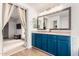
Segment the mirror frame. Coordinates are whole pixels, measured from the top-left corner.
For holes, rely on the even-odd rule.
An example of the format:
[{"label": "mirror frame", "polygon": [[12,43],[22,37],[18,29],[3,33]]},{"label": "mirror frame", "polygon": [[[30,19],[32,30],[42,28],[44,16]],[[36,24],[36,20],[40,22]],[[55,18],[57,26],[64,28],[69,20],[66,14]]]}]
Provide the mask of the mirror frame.
[{"label": "mirror frame", "polygon": [[[51,29],[49,30],[71,30],[71,7],[70,7],[63,9],[59,11],[58,11],[48,14],[40,16],[37,17],[37,29],[40,30],[47,30],[43,28],[44,29],[39,29],[38,26],[38,19],[41,17],[43,17],[54,14],[61,12],[68,10],[69,10],[69,28],[63,28]],[[43,26],[45,25],[44,23]]]}]

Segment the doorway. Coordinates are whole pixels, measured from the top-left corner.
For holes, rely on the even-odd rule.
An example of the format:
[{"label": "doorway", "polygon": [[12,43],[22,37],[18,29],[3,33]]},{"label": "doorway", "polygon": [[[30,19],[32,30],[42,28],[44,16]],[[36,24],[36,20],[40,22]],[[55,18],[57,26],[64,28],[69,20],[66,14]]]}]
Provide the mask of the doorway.
[{"label": "doorway", "polygon": [[[14,6],[14,10],[12,12],[12,14],[11,14],[9,19],[5,26],[4,26],[2,31],[3,33],[3,55],[9,55],[13,54],[13,53],[23,49],[25,49],[26,41],[26,34],[25,33],[26,31],[24,26],[27,26],[22,24],[24,23],[20,20],[23,20],[20,18],[22,18],[19,12],[18,13],[19,10],[17,9],[19,8],[13,5]],[[4,7],[6,4],[3,5],[3,6]],[[5,8],[2,9],[5,10]],[[3,23],[5,20],[4,18],[4,20]],[[11,9],[10,8],[10,10],[11,10]],[[22,15],[22,12],[21,13]]]}]

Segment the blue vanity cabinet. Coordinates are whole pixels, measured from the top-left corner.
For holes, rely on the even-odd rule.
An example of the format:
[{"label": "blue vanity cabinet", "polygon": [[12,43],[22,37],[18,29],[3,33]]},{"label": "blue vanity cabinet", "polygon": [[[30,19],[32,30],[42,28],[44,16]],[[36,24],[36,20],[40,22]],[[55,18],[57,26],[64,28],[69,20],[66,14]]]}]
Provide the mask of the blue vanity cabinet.
[{"label": "blue vanity cabinet", "polygon": [[55,38],[57,38],[57,55],[60,56],[70,56],[71,55],[71,51],[70,47],[71,49],[70,44],[70,36],[65,36],[59,35]]},{"label": "blue vanity cabinet", "polygon": [[57,45],[55,44],[57,44],[56,40],[56,36],[54,35],[48,35],[48,51],[50,54],[57,55],[57,50],[56,52],[57,48],[56,50]]},{"label": "blue vanity cabinet", "polygon": [[32,33],[32,44],[33,46],[45,51],[56,56],[70,56],[71,54],[71,47],[70,36],[59,35],[55,35],[51,34],[53,35],[49,34],[44,34],[36,33]]},{"label": "blue vanity cabinet", "polygon": [[42,35],[40,34],[36,34],[35,37],[36,37],[35,40],[35,47],[42,49],[41,48],[42,44],[41,46],[42,41],[41,43],[42,37]]},{"label": "blue vanity cabinet", "polygon": [[47,48],[48,44],[48,34],[42,34],[42,48],[41,49],[47,52],[48,50],[48,46]]}]

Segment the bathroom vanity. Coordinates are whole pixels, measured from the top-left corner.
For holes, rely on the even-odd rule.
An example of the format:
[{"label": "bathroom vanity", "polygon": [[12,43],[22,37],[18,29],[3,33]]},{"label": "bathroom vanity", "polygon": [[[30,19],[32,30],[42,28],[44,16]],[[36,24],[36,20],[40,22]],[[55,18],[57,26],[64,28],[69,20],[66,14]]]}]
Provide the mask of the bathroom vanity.
[{"label": "bathroom vanity", "polygon": [[47,33],[43,34],[45,33],[32,33],[32,46],[33,46],[42,50],[56,56],[70,56],[71,54],[71,45],[70,36],[68,35],[62,35],[56,34],[50,33],[52,34]]}]

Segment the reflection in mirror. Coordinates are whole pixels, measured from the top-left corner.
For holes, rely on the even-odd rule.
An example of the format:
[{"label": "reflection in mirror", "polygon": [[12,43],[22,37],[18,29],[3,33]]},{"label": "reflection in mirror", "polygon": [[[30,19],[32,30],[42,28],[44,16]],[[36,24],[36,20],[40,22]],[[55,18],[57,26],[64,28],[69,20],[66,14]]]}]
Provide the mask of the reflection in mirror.
[{"label": "reflection in mirror", "polygon": [[69,27],[69,10],[67,10],[53,14],[47,16],[49,21],[50,21],[50,29],[68,29]]},{"label": "reflection in mirror", "polygon": [[47,21],[48,20],[45,16],[43,20],[44,20],[44,25],[43,23],[44,27],[43,29],[47,29],[47,24],[48,26]]},{"label": "reflection in mirror", "polygon": [[50,23],[49,27],[51,28],[48,29],[57,29],[58,27],[58,22],[59,16],[52,16],[54,17],[50,16],[49,15],[50,20],[49,18],[50,22],[49,25]]},{"label": "reflection in mirror", "polygon": [[68,10],[61,12],[59,15],[59,23],[58,26],[59,24],[58,28],[69,28],[69,10]]},{"label": "reflection in mirror", "polygon": [[[60,11],[58,11],[54,13],[42,16],[38,18],[38,20],[39,28],[43,29],[46,28],[44,29],[49,29],[53,30],[57,29],[55,30],[70,30],[71,28],[71,8],[70,7],[65,9],[64,9]],[[44,23],[44,24],[43,25],[43,23]],[[43,27],[44,27],[44,28],[43,28]]]},{"label": "reflection in mirror", "polygon": [[33,28],[36,29],[37,27],[37,19],[33,18],[33,23],[32,21],[33,25]]},{"label": "reflection in mirror", "polygon": [[55,28],[56,30],[57,26],[57,21],[55,21],[57,20],[53,21],[53,28]]},{"label": "reflection in mirror", "polygon": [[38,29],[43,29],[44,28],[43,24],[44,26],[44,17],[40,17],[40,19],[39,17],[37,23],[38,21]]}]

